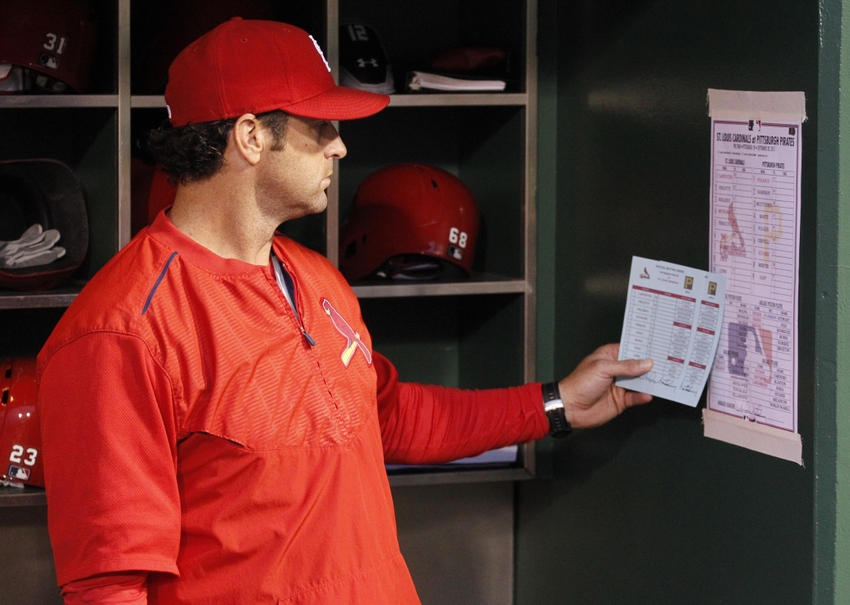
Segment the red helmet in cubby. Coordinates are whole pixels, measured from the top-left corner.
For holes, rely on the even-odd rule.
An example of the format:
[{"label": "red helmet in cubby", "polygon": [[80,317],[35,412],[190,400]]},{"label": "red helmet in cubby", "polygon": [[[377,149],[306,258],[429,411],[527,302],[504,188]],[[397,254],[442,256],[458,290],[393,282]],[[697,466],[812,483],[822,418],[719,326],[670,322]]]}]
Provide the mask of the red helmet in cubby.
[{"label": "red helmet in cubby", "polygon": [[402,280],[434,279],[447,268],[459,268],[461,274],[467,276],[471,273],[479,225],[479,210],[473,195],[465,184],[449,172],[433,166],[415,163],[404,163],[383,168],[367,176],[360,184],[340,233],[340,270],[350,282],[372,276]]},{"label": "red helmet in cubby", "polygon": [[15,267],[0,265],[0,288],[9,288],[17,290],[45,290],[59,285],[73,275],[80,267],[88,253],[89,233],[86,205],[82,185],[70,167],[59,161],[51,159],[0,160],[0,241],[5,243],[17,240],[31,227],[38,225],[44,230],[57,230],[60,236],[57,247],[64,248],[65,253],[52,262]]},{"label": "red helmet in cubby", "polygon": [[0,482],[44,487],[43,465],[41,458],[42,442],[36,406],[37,389],[36,374],[36,359],[29,357],[0,359]]},{"label": "red helmet in cubby", "polygon": [[96,28],[89,0],[19,0],[0,3],[0,93],[24,92],[33,88],[48,92],[64,92],[68,87],[77,92],[84,92],[88,87],[95,50]]}]

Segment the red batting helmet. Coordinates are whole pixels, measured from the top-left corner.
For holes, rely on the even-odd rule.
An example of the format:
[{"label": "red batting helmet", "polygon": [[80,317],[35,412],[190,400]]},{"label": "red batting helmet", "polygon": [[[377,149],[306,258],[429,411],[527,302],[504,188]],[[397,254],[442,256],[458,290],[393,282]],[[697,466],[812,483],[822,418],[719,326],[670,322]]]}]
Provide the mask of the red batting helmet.
[{"label": "red batting helmet", "polygon": [[20,357],[0,359],[0,482],[44,487],[43,465],[41,458],[42,443],[36,405],[37,386],[36,379],[36,359]]},{"label": "red batting helmet", "polygon": [[349,281],[373,277],[413,280],[435,278],[447,267],[458,267],[467,277],[471,272],[479,224],[479,211],[472,193],[457,177],[437,167],[415,163],[407,163],[386,167],[367,176],[360,184],[340,234],[340,269]]},{"label": "red batting helmet", "polygon": [[0,288],[10,288],[18,290],[41,290],[55,287],[75,273],[82,263],[88,251],[89,235],[86,207],[82,186],[69,166],[56,160],[48,159],[0,160],[0,241],[14,241],[32,225],[39,224],[44,229],[57,229],[60,234],[59,245],[67,250],[65,255],[47,264],[22,268],[0,268]]},{"label": "red batting helmet", "polygon": [[0,2],[0,92],[7,93],[21,92],[34,88],[49,92],[63,92],[69,87],[77,92],[84,92],[88,86],[95,49],[96,31],[89,0],[18,0],[14,2]]}]

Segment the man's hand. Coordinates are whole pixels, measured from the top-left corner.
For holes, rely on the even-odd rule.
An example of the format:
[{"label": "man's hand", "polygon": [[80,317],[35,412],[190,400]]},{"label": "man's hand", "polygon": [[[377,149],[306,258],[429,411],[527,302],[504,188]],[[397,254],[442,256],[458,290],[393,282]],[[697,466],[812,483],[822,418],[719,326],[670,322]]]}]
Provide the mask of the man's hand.
[{"label": "man's hand", "polygon": [[559,382],[559,389],[565,409],[566,418],[574,428],[589,428],[602,425],[622,413],[625,409],[634,405],[644,404],[653,399],[651,395],[627,390],[614,384],[614,380],[616,376],[635,377],[650,371],[653,364],[651,359],[618,361],[619,344],[609,344],[599,348],[581,362],[573,372]]}]

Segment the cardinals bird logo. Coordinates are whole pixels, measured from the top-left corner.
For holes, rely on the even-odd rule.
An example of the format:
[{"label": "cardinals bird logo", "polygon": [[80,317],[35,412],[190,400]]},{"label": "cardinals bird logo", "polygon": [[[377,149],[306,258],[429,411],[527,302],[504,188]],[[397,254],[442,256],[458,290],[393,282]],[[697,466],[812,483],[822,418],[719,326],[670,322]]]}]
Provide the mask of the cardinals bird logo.
[{"label": "cardinals bird logo", "polygon": [[340,357],[345,367],[348,367],[358,348],[362,351],[368,365],[372,364],[372,354],[360,338],[360,336],[336,310],[326,298],[321,300],[324,311],[330,318],[334,326],[337,330],[347,341],[342,353]]}]

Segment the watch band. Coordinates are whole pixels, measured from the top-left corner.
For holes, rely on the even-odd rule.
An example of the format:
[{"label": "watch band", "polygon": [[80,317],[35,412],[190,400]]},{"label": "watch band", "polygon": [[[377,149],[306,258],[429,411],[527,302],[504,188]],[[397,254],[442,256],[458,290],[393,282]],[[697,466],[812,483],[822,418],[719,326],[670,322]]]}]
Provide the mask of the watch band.
[{"label": "watch band", "polygon": [[563,402],[560,397],[558,386],[557,382],[551,382],[542,384],[542,393],[545,413],[549,421],[550,429],[550,435],[554,437],[564,437],[568,435],[572,432],[572,428],[566,417]]}]

